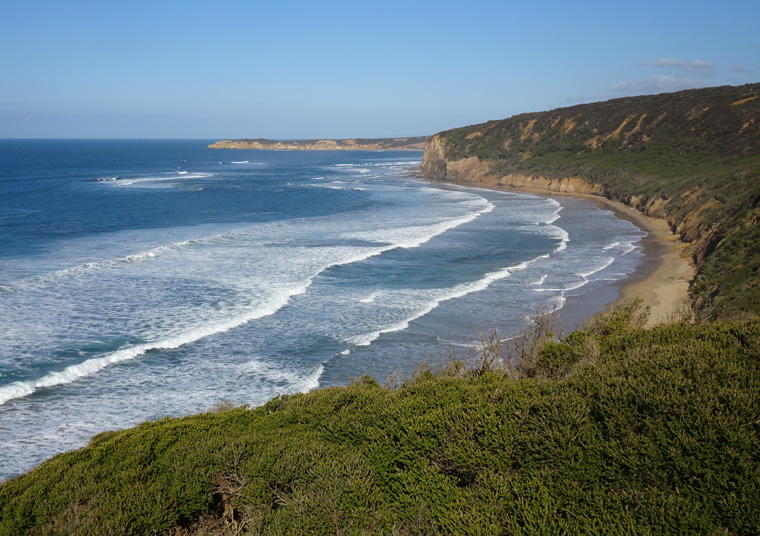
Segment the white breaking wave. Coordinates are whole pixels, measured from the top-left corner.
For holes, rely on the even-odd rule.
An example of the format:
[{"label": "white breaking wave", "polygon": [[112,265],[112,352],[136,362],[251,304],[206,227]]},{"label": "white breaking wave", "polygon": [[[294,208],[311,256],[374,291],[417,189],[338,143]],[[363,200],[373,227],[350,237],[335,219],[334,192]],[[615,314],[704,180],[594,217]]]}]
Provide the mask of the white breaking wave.
[{"label": "white breaking wave", "polygon": [[93,272],[113,269],[118,266],[143,262],[155,259],[165,254],[196,246],[231,240],[246,232],[248,228],[244,228],[205,237],[200,237],[163,245],[144,251],[100,261],[90,262],[42,274],[0,285],[0,292],[9,292],[20,288],[26,290],[42,287],[62,279],[81,276]]},{"label": "white breaking wave", "polygon": [[326,184],[307,184],[306,186],[317,188],[329,189],[340,190],[345,190],[348,188],[341,186],[337,186]]},{"label": "white breaking wave", "polygon": [[396,323],[375,331],[352,337],[346,341],[357,347],[368,346],[383,334],[407,329],[411,322],[426,315],[435,309],[443,302],[463,297],[469,294],[487,289],[490,285],[499,280],[507,278],[515,272],[523,270],[540,258],[530,260],[488,274],[476,281],[456,285],[439,296],[434,297],[426,304],[410,316]]},{"label": "white breaking wave", "polygon": [[52,372],[38,379],[11,383],[0,388],[0,404],[16,398],[27,396],[39,389],[69,383],[94,374],[114,364],[134,359],[150,350],[159,349],[174,349],[212,335],[228,331],[256,319],[273,314],[286,305],[292,296],[304,293],[309,285],[309,281],[302,285],[293,287],[287,292],[256,308],[225,320],[197,327],[179,334],[154,341],[124,348],[100,357],[92,358],[78,364],[69,366],[62,370]]},{"label": "white breaking wave", "polygon": [[379,292],[374,292],[369,296],[358,301],[361,303],[369,304],[374,302],[381,293]]},{"label": "white breaking wave", "polygon": [[213,173],[198,173],[178,172],[162,177],[144,177],[128,179],[124,178],[113,181],[108,183],[117,186],[129,186],[154,183],[160,183],[181,180],[208,178],[215,176]]},{"label": "white breaking wave", "polygon": [[529,283],[530,286],[539,286],[543,285],[548,276],[548,274],[544,274],[539,280]]},{"label": "white breaking wave", "polygon": [[[417,226],[392,230],[391,237],[386,230],[379,231],[384,238],[376,240],[386,245],[372,248],[342,248],[341,258],[336,258],[317,268],[310,276],[300,283],[293,284],[288,290],[270,297],[269,301],[226,319],[221,319],[202,326],[193,326],[178,334],[161,337],[153,341],[124,348],[47,374],[40,378],[12,383],[0,388],[0,405],[10,400],[27,396],[39,389],[69,383],[94,374],[114,364],[133,359],[155,349],[173,349],[219,333],[225,332],[262,317],[272,315],[287,304],[292,297],[306,292],[315,277],[330,267],[355,263],[397,248],[413,248],[448,230],[473,220],[483,213],[493,209],[493,204],[486,202],[479,212],[426,226]],[[232,236],[235,232],[203,239],[197,239],[160,247],[144,253],[111,260],[93,265],[83,265],[37,278],[37,282],[74,275],[82,271],[108,268],[121,263],[141,262],[154,257],[161,252]],[[346,233],[344,237],[367,238],[360,233]],[[330,257],[328,250],[323,250],[323,256]]]},{"label": "white breaking wave", "polygon": [[402,227],[359,232],[351,232],[342,234],[344,238],[365,240],[382,243],[393,243],[394,247],[411,248],[418,247],[435,237],[447,231],[473,221],[480,216],[494,210],[494,205],[483,198],[478,209],[466,215],[423,226]]},{"label": "white breaking wave", "polygon": [[[591,281],[589,277],[605,269],[614,263],[616,259],[609,257],[600,265],[588,271],[575,273],[575,274],[579,279],[560,288],[535,288],[534,291],[541,292],[558,293],[557,297],[560,301],[560,304],[564,304],[566,299],[565,294],[570,291],[576,290],[585,286]],[[541,281],[542,285],[547,276],[544,276]],[[615,280],[614,278],[609,280]]]},{"label": "white breaking wave", "polygon": [[[276,229],[278,225],[259,224],[253,227],[243,227],[223,232],[162,245],[149,249],[114,258],[90,262],[14,281],[0,285],[0,292],[9,292],[19,289],[27,290],[44,287],[65,278],[80,277],[90,273],[113,269],[125,265],[155,260],[164,255],[191,248],[245,239],[249,246],[264,246],[270,241],[262,238],[272,236],[271,228]],[[465,204],[471,205],[476,210],[464,216],[453,218],[429,225],[374,230],[365,232],[343,233],[342,238],[354,238],[407,248],[415,247],[448,230],[473,220],[479,216],[493,210],[494,205],[482,198],[468,200]],[[312,185],[316,187],[331,187],[327,185]],[[381,253],[389,249],[383,248]]]},{"label": "white breaking wave", "polygon": [[559,202],[552,198],[547,199],[556,209],[554,213],[548,220],[536,223],[550,225],[560,218],[560,213],[564,208]]},{"label": "white breaking wave", "polygon": [[281,364],[272,365],[256,360],[244,364],[240,369],[241,373],[260,377],[270,382],[279,383],[286,383],[293,390],[289,392],[308,392],[319,387],[319,380],[324,372],[324,367],[321,363],[307,373],[291,371],[283,369]]},{"label": "white breaking wave", "polygon": [[345,172],[364,174],[368,173],[372,170],[364,166],[367,164],[361,164],[361,166],[357,164],[336,164],[329,167],[336,171]]},{"label": "white breaking wave", "polygon": [[586,279],[590,276],[594,274],[603,270],[612,264],[616,260],[612,257],[608,257],[599,267],[594,268],[587,272],[578,273],[578,275]]},{"label": "white breaking wave", "polygon": [[622,246],[622,250],[621,255],[626,255],[631,252],[636,250],[639,246],[635,245],[634,242],[628,242]]},{"label": "white breaking wave", "polygon": [[560,244],[554,252],[555,253],[561,252],[567,249],[567,245],[570,239],[568,232],[564,229],[551,225],[551,228],[555,231],[553,236],[560,239]]}]

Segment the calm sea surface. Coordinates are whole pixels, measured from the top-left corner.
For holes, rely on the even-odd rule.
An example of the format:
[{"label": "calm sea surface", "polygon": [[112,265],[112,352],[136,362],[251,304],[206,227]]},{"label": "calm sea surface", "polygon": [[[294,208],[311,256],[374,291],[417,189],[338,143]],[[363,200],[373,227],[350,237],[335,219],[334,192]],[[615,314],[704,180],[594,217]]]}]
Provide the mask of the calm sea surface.
[{"label": "calm sea surface", "polygon": [[202,412],[222,400],[258,405],[277,395],[342,384],[366,372],[383,382],[395,371],[409,374],[423,359],[443,360],[454,347],[460,356],[494,328],[505,337],[516,331],[538,306],[551,307],[627,276],[641,261],[640,230],[585,201],[433,185],[409,175],[423,155],[417,152],[297,152],[208,150],[206,141],[170,141],[0,140],[0,480],[20,474],[56,453],[85,445],[92,434],[132,426],[144,420]]}]

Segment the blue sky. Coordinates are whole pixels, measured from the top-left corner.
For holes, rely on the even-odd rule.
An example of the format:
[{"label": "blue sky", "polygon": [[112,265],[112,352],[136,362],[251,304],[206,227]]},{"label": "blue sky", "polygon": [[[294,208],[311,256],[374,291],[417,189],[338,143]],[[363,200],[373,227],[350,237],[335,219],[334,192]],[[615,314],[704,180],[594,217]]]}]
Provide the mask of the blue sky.
[{"label": "blue sky", "polygon": [[760,0],[556,1],[336,1],[308,2],[131,0],[127,2],[28,0],[2,3],[0,11],[0,137],[213,138],[316,138],[414,136],[528,112],[617,97],[727,84],[760,82]]}]

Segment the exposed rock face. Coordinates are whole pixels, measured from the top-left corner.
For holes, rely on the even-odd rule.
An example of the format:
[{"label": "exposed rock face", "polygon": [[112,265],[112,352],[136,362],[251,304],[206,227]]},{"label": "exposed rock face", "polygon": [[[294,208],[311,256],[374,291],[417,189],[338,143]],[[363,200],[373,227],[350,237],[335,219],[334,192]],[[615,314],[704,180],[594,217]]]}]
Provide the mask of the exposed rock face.
[{"label": "exposed rock face", "polygon": [[421,174],[423,178],[434,180],[479,186],[511,188],[528,192],[544,194],[558,193],[569,194],[590,194],[603,195],[603,189],[601,185],[590,183],[580,178],[550,178],[519,173],[512,173],[500,176],[495,172],[493,165],[474,156],[452,161],[447,160],[446,156],[445,143],[440,136],[436,135],[428,141],[421,166]]},{"label": "exposed rock face", "polygon": [[278,140],[256,139],[222,140],[207,146],[212,149],[257,149],[280,150],[424,150],[427,137],[410,137],[405,138],[357,139],[347,139],[333,140],[329,139],[311,140]]}]

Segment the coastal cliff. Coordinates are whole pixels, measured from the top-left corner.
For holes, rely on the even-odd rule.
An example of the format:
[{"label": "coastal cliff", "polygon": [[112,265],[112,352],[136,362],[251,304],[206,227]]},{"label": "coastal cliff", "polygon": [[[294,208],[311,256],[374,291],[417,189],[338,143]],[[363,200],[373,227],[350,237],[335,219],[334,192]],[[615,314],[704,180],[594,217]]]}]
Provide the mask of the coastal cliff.
[{"label": "coastal cliff", "polygon": [[456,183],[489,187],[509,188],[533,193],[546,194],[559,193],[563,194],[602,195],[603,190],[600,184],[591,184],[583,179],[574,177],[554,178],[522,173],[511,173],[504,175],[499,175],[495,170],[495,166],[487,161],[481,161],[478,157],[473,156],[453,161],[447,160],[445,151],[440,135],[432,136],[426,147],[421,168],[421,173],[424,178]]},{"label": "coastal cliff", "polygon": [[327,387],[304,394],[280,395],[258,408],[235,407],[229,400],[200,415],[149,421],[131,429],[99,433],[83,449],[58,455],[18,478],[0,483],[0,534],[163,534],[181,536],[216,534],[555,534],[758,534],[760,525],[760,353],[760,294],[760,153],[757,84],[597,103],[439,133],[428,142],[421,173],[428,179],[542,192],[602,195],[664,219],[688,243],[701,270],[694,285],[695,303],[712,306],[716,317],[734,320],[713,322],[689,316],[645,330],[637,302],[624,304],[559,340],[546,316],[536,318],[505,347],[495,333],[470,357],[384,385],[365,375],[343,387]]},{"label": "coastal cliff", "polygon": [[614,100],[516,116],[435,134],[427,143],[421,169],[422,178],[472,185],[511,188],[532,193],[597,195],[632,206],[644,215],[665,219],[670,229],[689,245],[685,251],[693,260],[699,273],[692,285],[695,307],[711,309],[716,317],[729,318],[760,311],[760,109],[760,83],[736,87],[729,86]]},{"label": "coastal cliff", "polygon": [[306,150],[310,151],[325,150],[424,150],[427,137],[420,137],[363,139],[342,139],[290,140],[249,139],[221,140],[209,145],[209,149],[233,149]]}]

